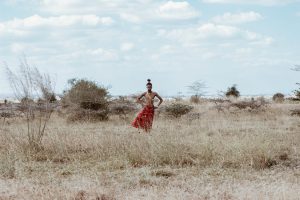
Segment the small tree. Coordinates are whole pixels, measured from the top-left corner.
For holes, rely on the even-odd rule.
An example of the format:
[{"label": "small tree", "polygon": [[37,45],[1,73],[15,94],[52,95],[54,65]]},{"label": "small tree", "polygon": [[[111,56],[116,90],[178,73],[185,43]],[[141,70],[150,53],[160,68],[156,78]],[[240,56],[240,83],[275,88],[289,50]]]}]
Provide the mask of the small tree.
[{"label": "small tree", "polygon": [[235,83],[234,85],[228,88],[225,94],[227,98],[228,97],[234,97],[238,98],[240,96],[240,92],[237,90],[237,86]]},{"label": "small tree", "polygon": [[[14,92],[16,100],[17,98],[21,103],[18,110],[22,111],[25,115],[27,124],[27,133],[29,146],[31,149],[38,150],[41,148],[42,140],[46,130],[46,126],[49,120],[54,109],[55,105],[51,104],[49,96],[50,94],[54,94],[53,82],[48,74],[42,74],[37,68],[32,66],[28,64],[26,57],[23,57],[20,61],[20,66],[19,73],[14,73],[6,64],[6,69],[8,77],[11,87]],[[44,100],[38,104],[33,100],[38,98]]]},{"label": "small tree", "polygon": [[274,102],[282,103],[284,100],[284,96],[285,98],[284,94],[280,93],[275,93],[277,94],[274,94],[272,98]]},{"label": "small tree", "polygon": [[192,103],[198,103],[200,102],[200,98],[205,94],[206,94],[206,93],[205,89],[207,88],[205,82],[198,80],[200,81],[196,81],[189,86],[187,86],[189,90],[190,91],[188,92],[192,94],[191,99],[190,99]]},{"label": "small tree", "polygon": [[107,89],[103,87],[98,85],[94,82],[83,79],[72,79],[67,82],[71,85],[71,88],[64,92],[63,103],[65,107],[69,107],[68,110],[70,111],[69,120],[74,121],[80,120],[95,121],[99,121],[108,119],[109,108],[108,107],[108,99],[109,97]]}]

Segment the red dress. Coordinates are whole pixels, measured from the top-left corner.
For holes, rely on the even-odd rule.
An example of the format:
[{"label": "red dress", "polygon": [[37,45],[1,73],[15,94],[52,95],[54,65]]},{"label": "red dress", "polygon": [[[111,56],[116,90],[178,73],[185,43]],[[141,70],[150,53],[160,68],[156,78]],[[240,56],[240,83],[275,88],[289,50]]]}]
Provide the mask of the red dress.
[{"label": "red dress", "polygon": [[151,130],[154,116],[154,107],[150,105],[146,105],[138,114],[137,116],[132,123],[131,123],[133,127],[138,128],[144,129],[147,132]]}]

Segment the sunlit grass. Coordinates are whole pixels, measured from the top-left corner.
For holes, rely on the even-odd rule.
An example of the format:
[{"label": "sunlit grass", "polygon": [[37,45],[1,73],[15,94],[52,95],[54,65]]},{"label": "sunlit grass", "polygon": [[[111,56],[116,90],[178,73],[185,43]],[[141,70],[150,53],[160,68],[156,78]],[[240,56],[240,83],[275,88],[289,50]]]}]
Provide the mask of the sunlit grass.
[{"label": "sunlit grass", "polygon": [[298,199],[300,192],[299,182],[300,178],[299,164],[300,132],[300,117],[290,116],[289,109],[297,105],[277,104],[270,105],[265,112],[255,113],[241,111],[218,113],[209,102],[195,106],[193,112],[201,114],[199,119],[192,119],[187,116],[177,119],[171,119],[162,115],[155,118],[153,130],[150,134],[140,133],[129,125],[133,115],[126,120],[113,117],[107,122],[95,123],[68,123],[62,116],[54,115],[48,126],[43,142],[43,148],[36,152],[28,148],[25,123],[21,119],[11,120],[9,125],[1,126],[0,145],[1,156],[0,173],[0,197],[16,199],[24,198],[29,199],[115,199],[245,199]]}]

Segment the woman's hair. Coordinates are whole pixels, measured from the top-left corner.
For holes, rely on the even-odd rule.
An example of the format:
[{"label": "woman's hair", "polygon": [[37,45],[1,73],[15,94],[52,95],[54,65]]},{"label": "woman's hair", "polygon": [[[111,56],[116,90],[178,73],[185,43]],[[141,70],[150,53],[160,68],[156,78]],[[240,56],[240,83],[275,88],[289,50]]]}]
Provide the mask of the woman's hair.
[{"label": "woman's hair", "polygon": [[152,86],[151,80],[149,79],[147,79],[148,84],[147,82],[146,86],[151,85]]}]

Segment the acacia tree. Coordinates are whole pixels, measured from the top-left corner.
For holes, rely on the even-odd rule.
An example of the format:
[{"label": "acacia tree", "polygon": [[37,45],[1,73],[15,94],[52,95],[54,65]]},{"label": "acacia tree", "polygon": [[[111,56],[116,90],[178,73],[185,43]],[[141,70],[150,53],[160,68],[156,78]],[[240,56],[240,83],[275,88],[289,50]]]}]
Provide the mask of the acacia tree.
[{"label": "acacia tree", "polygon": [[[13,72],[6,64],[6,70],[9,82],[14,93],[15,97],[20,103],[18,110],[22,112],[26,118],[27,130],[27,136],[29,147],[32,149],[37,150],[41,148],[42,140],[46,130],[46,126],[49,120],[54,109],[54,106],[51,102],[54,95],[54,85],[49,75],[47,74],[43,74],[35,67],[30,65],[27,61],[25,55],[20,61],[19,71],[17,73]],[[38,104],[33,100],[39,99]]]},{"label": "acacia tree", "polygon": [[234,97],[238,98],[240,96],[240,92],[238,91],[237,86],[235,83],[234,85],[228,88],[225,94],[227,98],[228,97]]},{"label": "acacia tree", "polygon": [[195,103],[199,103],[201,97],[206,94],[206,93],[205,89],[207,88],[206,83],[203,81],[199,80],[194,82],[189,86],[187,86],[189,90],[189,94],[190,93],[192,94],[191,99],[191,101]]}]

